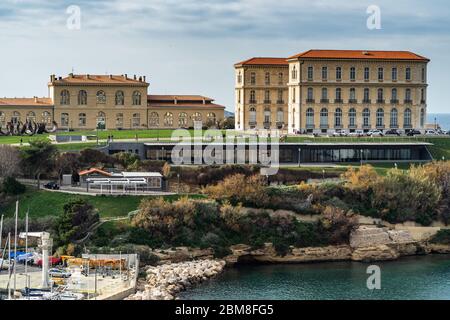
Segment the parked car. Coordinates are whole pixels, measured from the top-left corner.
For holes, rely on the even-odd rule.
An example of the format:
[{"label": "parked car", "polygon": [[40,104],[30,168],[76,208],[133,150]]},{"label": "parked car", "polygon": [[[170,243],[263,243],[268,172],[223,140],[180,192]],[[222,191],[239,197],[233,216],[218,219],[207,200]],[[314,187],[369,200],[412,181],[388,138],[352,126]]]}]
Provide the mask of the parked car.
[{"label": "parked car", "polygon": [[347,136],[348,134],[346,130],[337,130],[335,131],[331,134],[335,137],[343,136]]},{"label": "parked car", "polygon": [[54,190],[58,190],[60,189],[59,185],[55,182],[49,182],[43,186],[45,187],[43,188]]},{"label": "parked car", "polygon": [[350,137],[360,137],[364,136],[364,131],[362,130],[356,130],[353,132],[351,132],[347,135]]},{"label": "parked car", "polygon": [[420,135],[422,134],[419,130],[413,129],[411,130],[407,133],[407,136],[411,136]]},{"label": "parked car", "polygon": [[391,130],[387,130],[385,133],[385,135],[394,135],[399,136],[401,135],[400,132],[399,132],[395,129],[389,129]]},{"label": "parked car", "polygon": [[438,135],[440,134],[436,131],[432,129],[428,129],[425,131],[425,135]]},{"label": "parked car", "polygon": [[384,136],[383,132],[379,130],[375,129],[376,130],[371,130],[366,134],[369,136],[374,137],[378,137],[376,136],[380,137]]},{"label": "parked car", "polygon": [[71,277],[71,273],[66,271],[54,268],[53,268],[48,271],[50,277],[55,278],[67,278]]}]

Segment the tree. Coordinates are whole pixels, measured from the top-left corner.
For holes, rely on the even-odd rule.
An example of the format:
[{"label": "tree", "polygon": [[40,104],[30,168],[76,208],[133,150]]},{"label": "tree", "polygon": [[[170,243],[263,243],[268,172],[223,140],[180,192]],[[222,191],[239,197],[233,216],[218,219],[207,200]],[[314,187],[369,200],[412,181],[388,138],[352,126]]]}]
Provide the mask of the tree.
[{"label": "tree", "polygon": [[30,140],[28,148],[23,149],[22,154],[22,159],[23,157],[25,167],[26,167],[37,181],[37,186],[39,190],[40,187],[40,178],[43,173],[47,173],[51,171],[54,167],[55,159],[58,153],[57,148],[48,141],[46,140]]},{"label": "tree", "polygon": [[80,155],[79,160],[82,166],[88,167],[92,167],[100,165],[102,166],[107,165],[111,165],[111,166],[118,162],[118,160],[117,159],[102,152],[98,150],[87,148],[88,149],[83,149],[80,153]]},{"label": "tree", "polygon": [[0,145],[0,179],[4,179],[9,177],[13,177],[20,172],[20,166],[19,168],[20,160],[20,153],[18,149],[14,147],[7,145]]},{"label": "tree", "polygon": [[135,154],[136,153],[125,152],[121,152],[114,155],[114,156],[123,167],[124,168],[129,170],[129,168],[135,168],[139,167],[140,161],[139,155]]},{"label": "tree", "polygon": [[223,119],[222,119],[219,124],[219,128],[224,129],[235,129],[235,118],[233,117],[227,117]]},{"label": "tree", "polygon": [[56,242],[58,246],[66,245],[76,240],[79,240],[86,236],[88,231],[95,223],[99,222],[99,215],[96,209],[90,204],[84,200],[80,199],[72,199],[65,204],[63,208],[63,214],[56,220],[55,224]]},{"label": "tree", "polygon": [[65,173],[69,173],[72,174],[76,173],[79,168],[80,168],[79,155],[75,153],[61,153],[63,154],[59,154],[56,158],[55,164],[55,168],[57,172],[60,183],[61,184],[62,175]]}]

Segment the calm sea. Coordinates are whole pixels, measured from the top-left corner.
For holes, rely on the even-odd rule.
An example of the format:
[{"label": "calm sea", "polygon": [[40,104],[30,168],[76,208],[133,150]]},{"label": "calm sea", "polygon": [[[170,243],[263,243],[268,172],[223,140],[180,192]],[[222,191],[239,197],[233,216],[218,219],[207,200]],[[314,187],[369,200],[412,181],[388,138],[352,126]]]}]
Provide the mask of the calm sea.
[{"label": "calm sea", "polygon": [[402,258],[396,261],[374,263],[381,268],[381,290],[368,290],[367,285],[367,280],[369,276],[366,272],[369,264],[354,262],[321,263],[290,265],[262,265],[242,266],[228,269],[221,275],[181,294],[180,298],[188,300],[220,299],[247,300],[253,299],[258,300],[332,300],[371,299],[394,300],[398,299],[415,300],[426,300],[431,299],[450,300],[450,255],[431,255]]},{"label": "calm sea", "polygon": [[442,129],[446,130],[450,130],[450,113],[440,113],[436,114],[430,113],[432,114],[428,114],[427,121],[427,123],[431,123],[433,124],[435,123],[435,119],[436,117],[436,122],[440,125]]}]

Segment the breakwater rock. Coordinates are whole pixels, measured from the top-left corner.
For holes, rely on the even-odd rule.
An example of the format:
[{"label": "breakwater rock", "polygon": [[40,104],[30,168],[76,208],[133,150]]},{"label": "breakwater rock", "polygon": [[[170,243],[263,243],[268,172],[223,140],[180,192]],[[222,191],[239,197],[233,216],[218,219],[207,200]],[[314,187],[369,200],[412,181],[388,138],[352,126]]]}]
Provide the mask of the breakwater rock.
[{"label": "breakwater rock", "polygon": [[125,299],[127,300],[171,300],[175,299],[178,293],[190,287],[214,277],[223,271],[225,265],[225,261],[219,260],[198,260],[178,263],[166,264],[153,267],[153,266],[146,267],[146,283],[143,291],[138,291],[134,294]]}]

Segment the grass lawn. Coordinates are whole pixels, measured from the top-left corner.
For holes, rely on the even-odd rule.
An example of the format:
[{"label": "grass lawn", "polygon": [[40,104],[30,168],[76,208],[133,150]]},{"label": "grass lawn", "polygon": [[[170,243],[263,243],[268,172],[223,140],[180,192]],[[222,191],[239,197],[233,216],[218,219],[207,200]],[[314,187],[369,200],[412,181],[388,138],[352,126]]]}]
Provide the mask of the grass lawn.
[{"label": "grass lawn", "polygon": [[[85,199],[94,206],[98,210],[101,217],[113,217],[126,216],[129,212],[137,209],[142,199],[155,196],[98,196],[74,195],[57,192],[53,192],[42,190],[38,191],[28,186],[25,194],[19,196],[19,215],[23,218],[29,207],[30,213],[30,217],[42,217],[50,215],[58,215],[62,213],[64,204],[70,199],[75,198]],[[15,201],[12,201],[2,212],[6,217],[13,217],[15,209]],[[180,195],[171,195],[163,197],[170,200],[178,199]],[[196,198],[203,198],[203,195],[189,195],[189,197]]]}]

